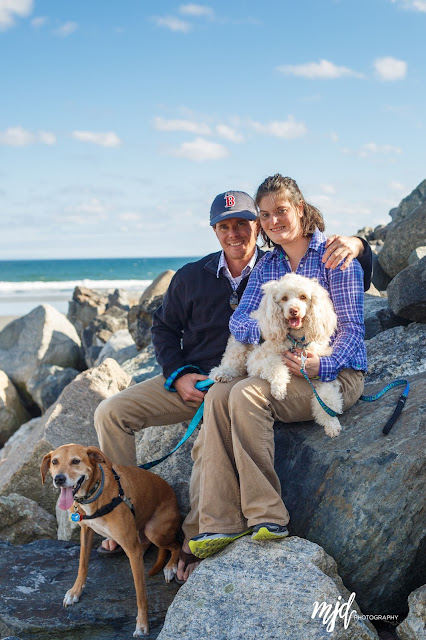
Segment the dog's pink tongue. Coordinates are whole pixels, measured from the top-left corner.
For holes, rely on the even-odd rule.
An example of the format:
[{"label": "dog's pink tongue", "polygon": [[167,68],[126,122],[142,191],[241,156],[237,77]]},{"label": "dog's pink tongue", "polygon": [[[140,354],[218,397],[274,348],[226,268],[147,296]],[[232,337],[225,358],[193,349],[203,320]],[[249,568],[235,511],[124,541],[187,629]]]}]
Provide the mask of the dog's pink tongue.
[{"label": "dog's pink tongue", "polygon": [[63,510],[68,510],[71,506],[73,503],[74,498],[73,497],[73,491],[72,487],[67,487],[69,488],[61,488],[61,491],[59,504],[59,508]]},{"label": "dog's pink tongue", "polygon": [[290,326],[294,328],[297,328],[301,323],[300,318],[290,318],[289,321]]}]

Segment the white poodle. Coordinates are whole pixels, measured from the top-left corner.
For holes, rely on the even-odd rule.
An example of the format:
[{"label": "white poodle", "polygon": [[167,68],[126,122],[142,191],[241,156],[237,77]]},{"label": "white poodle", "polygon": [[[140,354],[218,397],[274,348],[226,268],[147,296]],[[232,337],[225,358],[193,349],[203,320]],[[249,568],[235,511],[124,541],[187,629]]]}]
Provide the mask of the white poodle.
[{"label": "white poodle", "polygon": [[[330,338],[337,328],[337,317],[327,291],[315,280],[292,273],[284,276],[278,280],[265,283],[262,287],[263,295],[258,309],[252,312],[251,317],[258,321],[263,341],[260,345],[243,344],[230,337],[220,365],[210,371],[210,377],[218,382],[226,382],[235,377],[244,375],[257,376],[270,382],[272,396],[278,400],[284,400],[291,373],[283,359],[284,351],[293,349],[295,340],[299,348],[305,348],[321,356],[331,355]],[[324,382],[317,380],[314,385],[320,397],[326,405],[338,413],[342,412],[343,400],[338,381]],[[341,428],[338,418],[330,416],[321,406],[312,392],[311,406],[315,421],[325,427],[325,433],[331,437],[337,436],[340,432]]]}]

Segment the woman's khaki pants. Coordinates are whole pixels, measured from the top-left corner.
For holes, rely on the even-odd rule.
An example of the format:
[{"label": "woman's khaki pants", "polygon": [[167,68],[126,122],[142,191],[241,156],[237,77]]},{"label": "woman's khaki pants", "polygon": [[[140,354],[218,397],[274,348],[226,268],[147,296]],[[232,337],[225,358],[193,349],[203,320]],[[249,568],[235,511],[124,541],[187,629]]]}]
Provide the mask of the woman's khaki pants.
[{"label": "woman's khaki pants", "polygon": [[[271,397],[269,383],[258,378],[236,378],[228,383],[215,383],[206,394],[203,424],[192,450],[193,466],[190,485],[190,497],[191,509],[182,526],[187,539],[203,532],[233,533],[262,522],[272,522],[285,525],[289,520],[289,515],[282,501],[280,483],[274,469],[274,441],[273,426],[275,421],[292,422],[312,420],[311,406],[312,390],[304,378],[292,376],[285,401],[278,401]],[[164,389],[164,376],[157,376],[127,389],[101,402],[95,413],[95,425],[101,450],[116,464],[136,465],[134,432],[150,426],[164,426],[190,420],[198,407],[197,403],[183,401],[178,394]],[[363,392],[364,374],[347,368],[338,375],[344,400],[344,411],[353,405]]]}]

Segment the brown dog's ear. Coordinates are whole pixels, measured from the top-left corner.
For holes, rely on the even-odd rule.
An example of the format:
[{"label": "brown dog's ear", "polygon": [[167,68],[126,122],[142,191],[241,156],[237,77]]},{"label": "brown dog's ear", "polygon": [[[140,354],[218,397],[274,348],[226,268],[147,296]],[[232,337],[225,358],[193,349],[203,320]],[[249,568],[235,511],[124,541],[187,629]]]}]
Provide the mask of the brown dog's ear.
[{"label": "brown dog's ear", "polygon": [[45,477],[48,471],[50,465],[52,452],[49,452],[49,453],[45,455],[41,463],[40,469],[42,480],[42,481],[43,486],[45,482]]},{"label": "brown dog's ear", "polygon": [[112,463],[104,453],[97,447],[92,446],[87,448],[87,454],[90,459],[94,464],[99,463],[104,463],[110,470],[112,467]]}]

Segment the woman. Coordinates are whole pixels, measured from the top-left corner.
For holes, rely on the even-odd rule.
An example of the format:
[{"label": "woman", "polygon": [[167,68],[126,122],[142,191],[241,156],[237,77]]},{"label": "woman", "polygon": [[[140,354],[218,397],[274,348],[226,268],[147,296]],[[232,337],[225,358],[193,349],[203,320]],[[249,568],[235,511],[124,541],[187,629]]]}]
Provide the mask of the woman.
[{"label": "woman", "polygon": [[[215,553],[237,538],[250,533],[255,540],[279,539],[288,535],[289,515],[281,498],[280,482],[274,470],[274,441],[273,426],[275,421],[291,422],[311,420],[312,390],[300,372],[301,360],[299,355],[288,351],[283,354],[293,375],[284,401],[278,401],[271,396],[269,383],[259,378],[237,378],[228,383],[215,384],[206,396],[204,419],[205,436],[201,466],[201,481],[199,505],[200,533],[188,543],[195,556],[203,558]],[[259,306],[262,284],[292,271],[307,277],[315,277],[328,290],[338,318],[338,328],[333,344],[333,356],[320,357],[308,352],[305,370],[310,379],[318,376],[324,381],[338,379],[344,400],[344,411],[352,406],[362,394],[367,366],[364,341],[363,306],[363,271],[356,260],[345,270],[328,270],[322,262],[326,244],[322,214],[314,207],[306,203],[295,181],[277,174],[266,179],[256,193],[262,237],[274,250],[266,254],[253,271],[242,299],[230,322],[230,330],[239,341],[257,344],[261,337],[257,322],[249,314]]]}]

